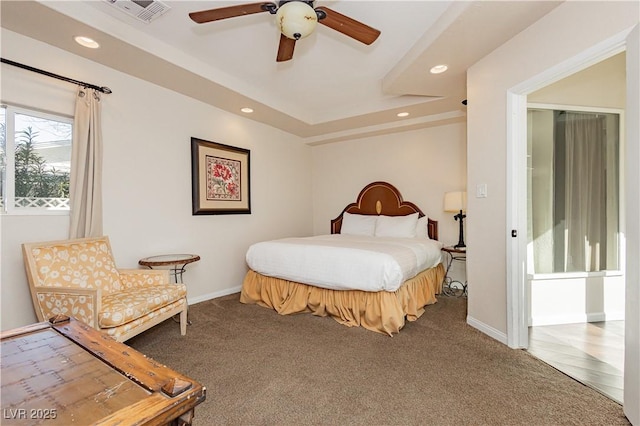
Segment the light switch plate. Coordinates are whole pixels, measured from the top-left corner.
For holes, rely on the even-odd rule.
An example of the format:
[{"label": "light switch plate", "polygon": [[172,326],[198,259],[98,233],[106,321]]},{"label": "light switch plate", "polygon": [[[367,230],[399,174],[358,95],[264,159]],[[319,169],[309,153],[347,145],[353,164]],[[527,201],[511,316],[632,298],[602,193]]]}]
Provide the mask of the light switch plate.
[{"label": "light switch plate", "polygon": [[476,198],[486,198],[487,196],[487,184],[485,183],[481,184],[478,184],[476,187]]}]

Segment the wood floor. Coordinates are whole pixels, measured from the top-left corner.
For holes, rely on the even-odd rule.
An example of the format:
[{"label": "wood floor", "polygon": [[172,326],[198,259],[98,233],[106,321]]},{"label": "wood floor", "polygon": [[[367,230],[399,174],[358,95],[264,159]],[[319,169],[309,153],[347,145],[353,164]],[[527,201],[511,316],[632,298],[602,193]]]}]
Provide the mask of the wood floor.
[{"label": "wood floor", "polygon": [[586,323],[529,327],[529,346],[528,351],[533,355],[580,382],[597,390],[612,399],[622,404],[623,400],[624,333],[624,321],[607,321],[609,322]]}]

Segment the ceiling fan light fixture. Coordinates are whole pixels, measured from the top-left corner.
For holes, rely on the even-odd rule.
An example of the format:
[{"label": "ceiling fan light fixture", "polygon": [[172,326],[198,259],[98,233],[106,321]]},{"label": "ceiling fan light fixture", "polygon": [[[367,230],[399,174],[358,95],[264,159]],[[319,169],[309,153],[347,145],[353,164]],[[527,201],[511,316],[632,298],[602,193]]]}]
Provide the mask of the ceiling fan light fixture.
[{"label": "ceiling fan light fixture", "polygon": [[279,7],[276,13],[276,21],[279,29],[286,37],[294,40],[298,40],[306,37],[312,33],[316,26],[318,20],[316,12],[310,5],[302,1],[296,0],[285,3]]}]

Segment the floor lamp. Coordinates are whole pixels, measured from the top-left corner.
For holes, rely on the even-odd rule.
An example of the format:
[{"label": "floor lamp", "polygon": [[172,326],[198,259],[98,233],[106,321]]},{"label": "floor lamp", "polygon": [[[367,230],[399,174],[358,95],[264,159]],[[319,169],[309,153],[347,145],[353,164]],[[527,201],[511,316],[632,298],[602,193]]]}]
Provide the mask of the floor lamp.
[{"label": "floor lamp", "polygon": [[466,212],[467,197],[467,193],[462,191],[458,192],[449,192],[445,193],[444,204],[444,210],[447,212],[454,212],[459,213],[454,216],[455,220],[459,221],[459,242],[453,247],[458,248],[465,248],[466,246],[464,240],[464,227],[463,223],[466,216],[463,212]]}]

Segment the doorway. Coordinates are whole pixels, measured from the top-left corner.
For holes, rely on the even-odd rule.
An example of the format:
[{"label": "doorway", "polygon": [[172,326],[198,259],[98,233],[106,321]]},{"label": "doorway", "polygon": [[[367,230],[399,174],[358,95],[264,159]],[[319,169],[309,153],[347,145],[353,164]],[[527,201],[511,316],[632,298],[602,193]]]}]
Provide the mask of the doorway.
[{"label": "doorway", "polygon": [[[623,398],[624,323],[625,285],[623,264],[624,250],[620,236],[620,197],[623,177],[620,168],[620,154],[623,143],[620,130],[623,117],[625,82],[625,54],[622,52],[528,96],[527,125],[527,250],[528,339],[529,353],[620,403]],[[614,106],[621,109],[584,107],[585,104]],[[611,96],[605,97],[598,87],[606,87]],[[554,104],[530,103],[541,99]],[[578,98],[582,105],[558,105],[574,103]]]}]

